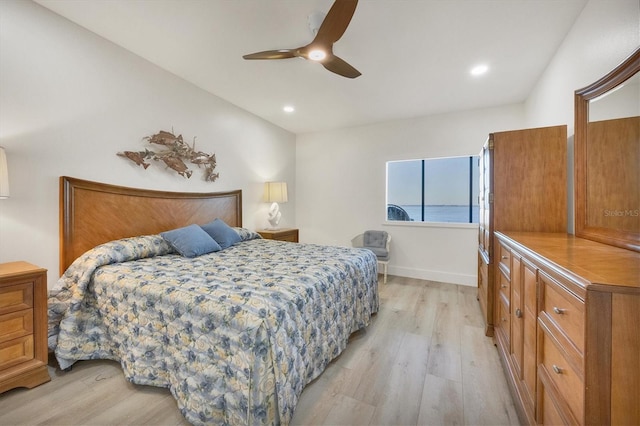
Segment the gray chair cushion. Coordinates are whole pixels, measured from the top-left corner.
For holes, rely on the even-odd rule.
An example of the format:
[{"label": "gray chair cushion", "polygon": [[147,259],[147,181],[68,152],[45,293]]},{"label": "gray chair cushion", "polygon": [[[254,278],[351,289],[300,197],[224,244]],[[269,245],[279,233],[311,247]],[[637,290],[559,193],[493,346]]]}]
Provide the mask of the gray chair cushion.
[{"label": "gray chair cushion", "polygon": [[374,247],[365,247],[367,246],[363,247],[371,251],[377,256],[378,260],[385,261],[389,259],[388,251],[385,249],[378,248]]},{"label": "gray chair cushion", "polygon": [[376,255],[378,259],[383,261],[388,260],[389,256],[388,250],[386,249],[387,233],[386,231],[365,231],[363,239],[363,244],[364,248],[370,249]]},{"label": "gray chair cushion", "polygon": [[386,248],[387,235],[387,231],[365,231],[363,239],[364,246],[368,248],[375,247],[382,248]]}]

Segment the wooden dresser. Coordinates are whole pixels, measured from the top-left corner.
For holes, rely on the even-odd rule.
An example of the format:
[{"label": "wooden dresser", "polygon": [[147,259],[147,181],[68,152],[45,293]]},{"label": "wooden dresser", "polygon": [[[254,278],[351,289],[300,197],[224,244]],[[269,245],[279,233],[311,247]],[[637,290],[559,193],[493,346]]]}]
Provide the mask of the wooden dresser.
[{"label": "wooden dresser", "polygon": [[25,262],[11,262],[0,264],[0,393],[16,387],[24,387],[31,388],[46,382],[50,380],[47,365],[48,356],[47,349],[47,287],[46,270]]},{"label": "wooden dresser", "polygon": [[495,232],[496,242],[500,260],[497,277],[500,308],[496,310],[495,339],[513,391],[514,399],[523,420],[530,424],[551,424],[640,425],[640,253],[560,233]]},{"label": "wooden dresser", "polygon": [[295,242],[295,243],[299,242],[299,230],[290,228],[282,228],[284,229],[270,230],[261,230],[257,231],[263,238],[282,241]]},{"label": "wooden dresser", "polygon": [[486,325],[485,334],[493,336],[494,312],[495,291],[498,279],[496,259],[500,259],[494,248],[494,231],[504,230],[546,232],[567,232],[567,127],[558,126],[491,133],[479,156],[480,189],[479,196],[478,296]]}]

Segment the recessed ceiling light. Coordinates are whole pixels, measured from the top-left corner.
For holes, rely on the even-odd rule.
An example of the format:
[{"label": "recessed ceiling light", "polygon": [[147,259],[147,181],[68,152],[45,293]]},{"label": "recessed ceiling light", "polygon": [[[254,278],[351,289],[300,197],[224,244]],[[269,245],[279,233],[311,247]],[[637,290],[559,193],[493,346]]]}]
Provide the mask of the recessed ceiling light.
[{"label": "recessed ceiling light", "polygon": [[470,72],[472,76],[479,76],[485,74],[489,69],[489,67],[483,63],[472,68]]},{"label": "recessed ceiling light", "polygon": [[326,56],[326,52],[325,52],[322,50],[317,49],[309,52],[309,59],[316,61],[320,61],[324,59]]},{"label": "recessed ceiling light", "polygon": [[283,111],[287,113],[292,113],[296,110],[295,109],[292,105],[286,105],[283,107]]}]

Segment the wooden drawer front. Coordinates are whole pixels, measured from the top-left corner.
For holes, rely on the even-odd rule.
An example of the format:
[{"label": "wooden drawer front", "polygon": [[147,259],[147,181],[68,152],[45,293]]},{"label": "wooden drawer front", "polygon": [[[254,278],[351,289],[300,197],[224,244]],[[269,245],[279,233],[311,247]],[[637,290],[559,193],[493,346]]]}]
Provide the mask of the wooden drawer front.
[{"label": "wooden drawer front", "polygon": [[29,309],[2,315],[0,315],[0,343],[4,342],[33,333],[33,309]]},{"label": "wooden drawer front", "polygon": [[299,229],[281,229],[277,230],[263,230],[257,231],[263,238],[281,241],[292,242],[299,242]]},{"label": "wooden drawer front", "polygon": [[20,284],[0,287],[0,315],[21,310],[28,309],[33,307],[33,283],[30,282]]},{"label": "wooden drawer front", "polygon": [[29,335],[6,342],[0,343],[0,370],[2,370],[30,360],[34,358],[34,348],[33,335]]},{"label": "wooden drawer front", "polygon": [[501,297],[499,297],[497,326],[502,330],[503,335],[506,345],[507,351],[510,347],[510,341],[511,327],[510,314],[509,309],[508,302]]},{"label": "wooden drawer front", "polygon": [[569,362],[562,354],[551,338],[545,333],[543,333],[543,347],[541,363],[551,381],[552,381],[567,404],[574,417],[579,420],[583,418],[584,406],[584,385],[579,375],[574,371]]},{"label": "wooden drawer front", "polygon": [[564,425],[566,424],[555,405],[552,398],[550,394],[546,391],[544,386],[541,386],[542,404],[540,407],[538,407],[541,413],[540,417],[542,418],[542,424],[547,425]]},{"label": "wooden drawer front", "polygon": [[543,286],[543,297],[541,309],[546,313],[565,336],[573,343],[580,354],[584,354],[584,338],[585,314],[584,303],[579,299],[568,291],[552,278],[542,271],[539,271],[539,278]]},{"label": "wooden drawer front", "polygon": [[498,244],[498,258],[499,264],[503,267],[505,271],[509,274],[510,270],[511,254],[510,250],[505,246],[502,244]]},{"label": "wooden drawer front", "polygon": [[499,288],[500,296],[506,300],[510,303],[511,301],[511,283],[509,277],[505,276],[503,271],[501,269],[498,274],[499,276]]},{"label": "wooden drawer front", "polygon": [[284,234],[283,234],[277,238],[277,239],[281,241],[294,242],[298,242],[298,232],[296,231],[292,231],[292,232]]}]

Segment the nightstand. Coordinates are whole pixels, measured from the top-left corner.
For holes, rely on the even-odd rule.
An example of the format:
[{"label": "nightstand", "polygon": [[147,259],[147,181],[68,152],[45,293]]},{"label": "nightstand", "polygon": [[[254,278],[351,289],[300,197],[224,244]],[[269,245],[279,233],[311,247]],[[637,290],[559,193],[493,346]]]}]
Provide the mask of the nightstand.
[{"label": "nightstand", "polygon": [[263,238],[282,241],[295,242],[295,243],[299,242],[299,233],[298,229],[286,228],[281,229],[273,230],[261,230],[257,231]]},{"label": "nightstand", "polygon": [[32,388],[46,382],[50,381],[47,365],[48,360],[47,339],[47,270],[25,262],[20,261],[0,264],[0,393],[18,387]]}]

